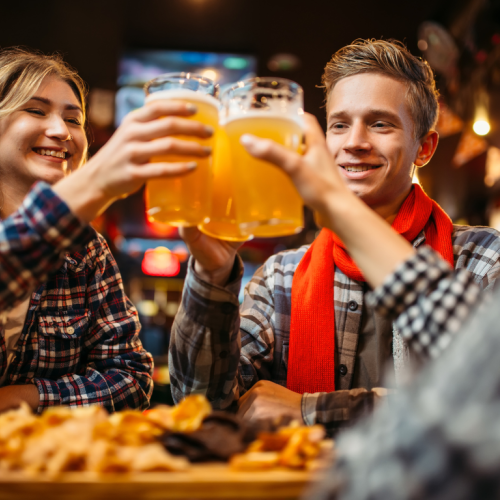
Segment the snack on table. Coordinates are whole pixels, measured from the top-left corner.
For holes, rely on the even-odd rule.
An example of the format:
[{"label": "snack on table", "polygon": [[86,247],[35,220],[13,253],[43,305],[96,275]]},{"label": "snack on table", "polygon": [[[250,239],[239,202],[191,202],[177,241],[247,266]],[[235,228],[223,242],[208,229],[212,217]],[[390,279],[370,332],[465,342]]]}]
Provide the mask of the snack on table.
[{"label": "snack on table", "polygon": [[18,470],[30,474],[45,473],[53,477],[63,472],[82,471],[101,473],[117,473],[182,470],[188,469],[189,463],[184,457],[174,457],[165,450],[158,439],[167,429],[195,429],[211,409],[207,400],[199,395],[187,398],[175,408],[163,407],[149,412],[125,411],[109,415],[102,407],[95,406],[78,408],[58,407],[49,408],[40,416],[34,415],[27,405],[0,415],[0,476],[10,471]]},{"label": "snack on table", "polygon": [[244,453],[233,456],[230,461],[230,467],[234,470],[264,470],[279,466],[297,469],[309,468],[315,459],[319,457],[323,448],[322,444],[325,436],[325,429],[319,425],[305,427],[292,422],[290,426],[279,429],[276,433],[260,433],[257,440],[253,441]]},{"label": "snack on table", "polygon": [[151,410],[145,412],[149,419],[153,421],[166,430],[170,430],[180,432],[191,432],[199,429],[203,421],[212,411],[211,405],[204,396],[194,394],[187,397],[174,407],[164,405],[160,405]]},{"label": "snack on table", "polygon": [[229,461],[231,468],[246,471],[270,469],[275,467],[308,468],[320,454],[325,443],[323,426],[304,427],[293,423],[285,427],[276,427],[284,422],[261,422],[258,426],[248,425],[236,416],[225,412],[211,412],[211,406],[203,396],[192,394],[175,407],[161,406],[145,412],[127,410],[110,415],[101,407],[95,406],[77,408],[55,407],[48,409],[40,416],[34,415],[27,405],[0,415],[0,478],[6,477],[12,470],[34,475],[43,474],[53,478],[65,472],[83,471],[101,474],[164,471],[182,471],[189,468],[189,461]]},{"label": "snack on table", "polygon": [[225,412],[214,412],[205,418],[200,428],[192,432],[167,432],[160,438],[167,450],[174,455],[183,455],[192,462],[221,461],[229,461],[231,469],[246,471],[271,469],[277,467],[300,469],[308,469],[313,467],[315,461],[327,452],[330,441],[324,441],[325,432],[323,427],[319,425],[308,427],[302,426],[288,419],[279,421],[266,420],[249,425],[235,415]]},{"label": "snack on table", "polygon": [[222,461],[226,462],[235,454],[244,452],[251,440],[255,439],[255,435],[250,436],[247,427],[241,419],[230,413],[221,411],[216,411],[207,416],[204,420],[200,428],[192,432],[167,432],[162,436],[161,440],[167,450],[174,455],[181,455],[186,457],[192,462]]}]

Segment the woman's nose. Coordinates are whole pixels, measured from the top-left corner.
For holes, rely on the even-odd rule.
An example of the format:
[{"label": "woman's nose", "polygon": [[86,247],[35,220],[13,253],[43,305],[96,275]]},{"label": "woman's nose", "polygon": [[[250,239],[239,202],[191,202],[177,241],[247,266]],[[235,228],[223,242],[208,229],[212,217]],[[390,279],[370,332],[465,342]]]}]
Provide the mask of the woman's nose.
[{"label": "woman's nose", "polygon": [[58,116],[52,116],[49,121],[47,125],[46,134],[49,137],[57,139],[61,141],[67,141],[70,137],[70,132],[66,123],[62,117]]}]

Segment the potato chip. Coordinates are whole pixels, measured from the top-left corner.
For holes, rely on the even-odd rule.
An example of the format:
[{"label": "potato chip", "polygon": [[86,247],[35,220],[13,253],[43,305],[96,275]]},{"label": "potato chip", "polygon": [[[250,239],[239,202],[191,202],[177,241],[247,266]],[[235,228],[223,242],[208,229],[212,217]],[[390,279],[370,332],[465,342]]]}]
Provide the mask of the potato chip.
[{"label": "potato chip", "polygon": [[251,471],[268,470],[276,467],[279,463],[279,452],[249,452],[246,453],[234,455],[231,459],[229,463],[231,469],[241,471]]},{"label": "potato chip", "polygon": [[[294,424],[280,429],[275,433],[260,433],[257,440],[251,443],[245,453],[233,457],[230,462],[231,467],[238,470],[260,470],[277,466],[302,469],[308,467],[311,462],[320,456],[321,444],[325,434],[324,428],[319,425],[308,427]],[[277,461],[273,462],[275,456]]]}]

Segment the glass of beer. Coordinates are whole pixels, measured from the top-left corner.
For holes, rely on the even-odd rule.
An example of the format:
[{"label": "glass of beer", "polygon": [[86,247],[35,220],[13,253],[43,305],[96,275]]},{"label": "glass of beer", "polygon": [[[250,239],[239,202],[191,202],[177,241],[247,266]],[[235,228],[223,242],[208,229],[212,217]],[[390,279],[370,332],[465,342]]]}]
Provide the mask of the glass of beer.
[{"label": "glass of beer", "polygon": [[205,222],[198,226],[201,231],[206,234],[215,238],[230,241],[247,241],[254,236],[247,234],[243,234],[238,223],[236,212],[236,205],[237,201],[234,194],[233,183],[233,165],[228,138],[226,133],[221,123],[219,123],[215,144],[214,157],[214,177],[212,191],[212,203],[209,221]]},{"label": "glass of beer", "polygon": [[236,202],[236,217],[242,234],[258,237],[272,237],[295,234],[303,229],[303,204],[298,192],[287,175],[274,165],[251,156],[240,143],[241,135],[248,133],[263,138],[271,139],[294,151],[300,152],[303,133],[303,90],[297,83],[279,78],[267,77],[244,80],[224,91],[221,96],[223,129],[228,137],[232,162],[234,198]]},{"label": "glass of beer", "polygon": [[[150,219],[175,226],[195,226],[203,222],[209,215],[211,204],[211,190],[213,174],[212,155],[205,158],[193,157],[178,155],[167,155],[151,158],[152,162],[179,162],[196,161],[198,166],[194,171],[177,178],[156,179],[147,182],[146,191],[146,204],[147,214]],[[197,106],[197,113],[187,118],[199,121],[212,127],[216,132],[218,125],[219,111],[219,102],[217,98],[218,87],[213,81],[196,74],[188,73],[167,73],[147,82],[144,88],[146,95],[146,105],[157,99],[171,99],[185,101]],[[185,136],[175,136],[180,139],[197,142],[204,146],[214,146],[215,135],[208,139]]]}]

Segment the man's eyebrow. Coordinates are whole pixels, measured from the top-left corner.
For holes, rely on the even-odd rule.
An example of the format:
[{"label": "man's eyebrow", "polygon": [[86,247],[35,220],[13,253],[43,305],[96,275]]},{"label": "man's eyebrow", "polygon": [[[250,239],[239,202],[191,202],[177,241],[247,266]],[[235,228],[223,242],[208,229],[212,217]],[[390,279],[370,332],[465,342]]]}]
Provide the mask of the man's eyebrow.
[{"label": "man's eyebrow", "polygon": [[[53,103],[51,100],[43,97],[34,96],[30,99],[32,100],[36,100],[44,103],[48,105],[52,105]],[[77,110],[83,113],[81,107],[73,104],[66,104],[65,107],[66,110]]]},{"label": "man's eyebrow", "polygon": [[376,117],[387,118],[393,121],[395,121],[399,123],[401,122],[401,118],[397,114],[392,112],[388,110],[380,109],[372,109],[370,110],[369,110],[368,114],[373,116]]},{"label": "man's eyebrow", "polygon": [[349,114],[345,111],[339,111],[335,112],[332,112],[332,113],[328,115],[328,119],[342,118],[346,118],[348,115]]},{"label": "man's eyebrow", "polygon": [[[401,123],[401,118],[396,114],[390,111],[383,109],[368,109],[364,114],[371,117],[386,118],[397,123]],[[345,110],[340,110],[342,111],[333,112],[328,116],[328,120],[337,119],[345,119],[349,117],[349,112]]]}]

